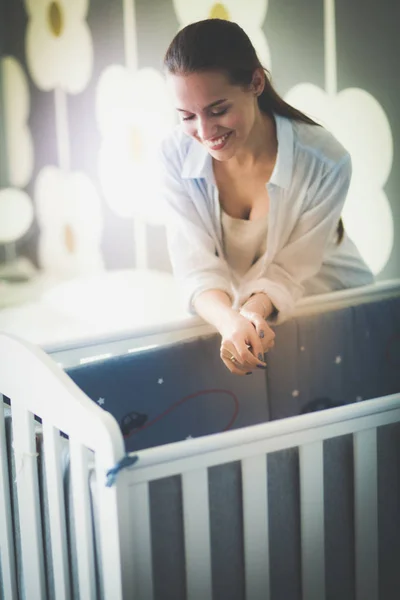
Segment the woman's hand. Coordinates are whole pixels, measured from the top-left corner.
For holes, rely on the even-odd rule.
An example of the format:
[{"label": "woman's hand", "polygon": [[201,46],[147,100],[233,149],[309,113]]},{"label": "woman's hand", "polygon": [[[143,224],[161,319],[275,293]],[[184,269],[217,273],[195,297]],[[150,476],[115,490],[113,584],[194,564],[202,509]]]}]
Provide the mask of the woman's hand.
[{"label": "woman's hand", "polygon": [[263,293],[256,293],[249,298],[240,309],[240,314],[242,315],[252,323],[262,341],[263,349],[264,353],[268,352],[274,345],[275,333],[267,324],[265,320],[273,313],[274,307],[271,301],[267,295]]},{"label": "woman's hand", "polygon": [[[239,375],[249,374],[254,370],[258,368],[266,369],[266,364],[263,359],[264,349],[263,338],[260,338],[252,321],[241,314],[236,313],[226,320],[220,330],[222,338],[220,353],[221,359],[229,370],[233,373]],[[267,329],[265,322],[264,324],[265,329]],[[270,330],[273,336],[276,335]]]},{"label": "woman's hand", "polygon": [[217,328],[222,337],[220,356],[227,368],[233,373],[240,375],[247,374],[258,368],[267,368],[263,358],[264,353],[273,346],[274,333],[265,322],[262,315],[269,307],[271,313],[274,307],[266,295],[261,293],[252,296],[241,309],[242,315],[232,308],[231,298],[223,290],[206,290],[197,296],[194,303],[196,311],[202,318]]},{"label": "woman's hand", "polygon": [[274,347],[275,343],[275,333],[269,326],[265,321],[263,316],[256,312],[244,308],[243,306],[239,313],[246,318],[253,325],[262,344],[263,348],[263,353],[267,352]]}]

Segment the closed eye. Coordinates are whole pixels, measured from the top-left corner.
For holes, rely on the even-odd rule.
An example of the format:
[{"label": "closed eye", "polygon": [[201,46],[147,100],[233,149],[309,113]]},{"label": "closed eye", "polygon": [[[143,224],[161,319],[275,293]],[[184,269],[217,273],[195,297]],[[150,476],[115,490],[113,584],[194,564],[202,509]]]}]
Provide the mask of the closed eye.
[{"label": "closed eye", "polygon": [[[214,112],[210,113],[210,116],[213,117],[221,116],[227,113],[228,109],[229,108],[225,108],[217,112]],[[186,121],[193,120],[195,117],[195,115],[189,115],[191,116],[183,117],[182,116],[182,121]]]},{"label": "closed eye", "polygon": [[225,108],[219,111],[220,112],[215,112],[211,113],[211,116],[221,116],[225,114],[226,114],[226,113],[228,109],[229,108]]}]

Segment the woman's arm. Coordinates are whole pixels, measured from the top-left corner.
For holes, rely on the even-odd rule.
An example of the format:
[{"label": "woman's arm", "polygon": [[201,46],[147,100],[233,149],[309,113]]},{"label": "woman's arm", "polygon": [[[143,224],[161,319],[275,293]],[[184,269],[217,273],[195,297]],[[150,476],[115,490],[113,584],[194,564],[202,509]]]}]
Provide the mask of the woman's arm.
[{"label": "woman's arm", "polygon": [[237,316],[237,312],[232,307],[232,302],[230,297],[226,293],[221,290],[207,290],[197,296],[193,302],[195,310],[199,316],[212,325],[219,331],[228,325]]},{"label": "woman's arm", "polygon": [[[221,357],[227,367],[236,374],[244,374],[257,366],[264,367],[263,354],[265,350],[262,339],[264,333],[259,337],[255,328],[251,322],[232,308],[232,294],[229,269],[225,260],[217,255],[216,243],[201,217],[182,180],[176,158],[168,159],[165,151],[161,158],[161,191],[166,202],[168,215],[167,226],[168,247],[175,277],[180,286],[188,312],[197,314],[216,327],[222,336]],[[232,356],[236,362],[231,361]]]},{"label": "woman's arm", "polygon": [[[225,260],[217,254],[216,242],[213,238],[211,226],[205,225],[205,217],[202,218],[189,192],[188,184],[182,180],[181,169],[176,148],[168,148],[168,144],[160,151],[160,193],[163,197],[166,210],[166,225],[169,256],[172,264],[174,276],[180,288],[187,311],[194,315],[195,311],[193,300],[201,293],[208,290],[219,290],[231,299],[232,295],[229,270]],[[167,143],[173,144],[173,140]]]},{"label": "woman's arm", "polygon": [[241,307],[240,311],[249,311],[254,312],[261,316],[266,321],[273,313],[276,310],[269,297],[265,293],[261,292],[251,295],[250,297]]},{"label": "woman's arm", "polygon": [[247,282],[241,287],[239,295],[239,304],[244,305],[254,294],[263,293],[277,309],[269,314],[270,322],[280,322],[292,313],[296,302],[300,299],[303,294],[302,282],[317,274],[321,267],[326,247],[332,239],[344,205],[351,178],[351,162],[350,155],[346,154],[339,162],[328,168],[321,179],[308,194],[305,200],[305,207],[284,246],[280,249],[257,279]]}]

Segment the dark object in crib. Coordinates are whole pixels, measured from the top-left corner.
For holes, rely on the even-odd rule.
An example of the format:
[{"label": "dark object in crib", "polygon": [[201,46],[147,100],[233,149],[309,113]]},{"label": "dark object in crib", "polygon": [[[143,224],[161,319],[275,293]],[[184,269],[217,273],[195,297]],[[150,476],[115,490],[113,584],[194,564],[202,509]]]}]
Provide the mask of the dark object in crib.
[{"label": "dark object in crib", "polygon": [[322,398],[317,398],[311,401],[305,405],[302,409],[300,414],[304,414],[318,411],[336,407],[343,406],[343,403],[338,403],[333,401],[329,398],[325,397],[320,397]]},{"label": "dark object in crib", "polygon": [[132,411],[123,417],[120,423],[120,426],[123,436],[126,437],[131,434],[134,430],[138,429],[144,425],[148,419],[148,416],[144,414],[136,412],[137,411]]}]

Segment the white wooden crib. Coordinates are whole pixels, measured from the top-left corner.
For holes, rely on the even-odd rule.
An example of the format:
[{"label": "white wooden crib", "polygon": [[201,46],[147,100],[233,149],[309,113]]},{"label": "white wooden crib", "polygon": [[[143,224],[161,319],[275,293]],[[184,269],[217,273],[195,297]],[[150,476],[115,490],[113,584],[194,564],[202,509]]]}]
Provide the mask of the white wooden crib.
[{"label": "white wooden crib", "polygon": [[[185,597],[189,600],[226,600],[213,589],[213,547],[210,531],[210,470],[218,465],[239,464],[243,529],[244,597],[248,600],[273,599],[271,588],[268,479],[270,458],[275,452],[296,447],[299,456],[301,557],[301,591],[303,600],[326,600],[326,583],[324,489],[324,441],[343,436],[352,436],[354,471],[354,504],[355,596],[357,600],[379,600],[378,535],[378,470],[377,436],[380,429],[400,421],[400,394],[197,439],[190,440],[139,452],[137,463],[120,471],[111,487],[106,486],[106,473],[124,457],[124,442],[117,423],[112,416],[90,400],[42,350],[8,335],[0,334],[0,392],[11,400],[12,450],[6,439],[6,420],[1,409],[0,418],[0,526],[2,590],[5,600],[71,599],[150,600],[170,597],[168,590],[160,591],[154,567],[155,526],[153,529],[151,496],[153,482],[179,477],[182,497],[182,522],[184,545]],[[77,587],[72,584],[68,531],[68,515],[74,514]],[[63,485],[63,451],[69,451],[72,507],[68,507]],[[43,457],[46,485],[39,482],[38,463]],[[43,495],[46,499],[47,541],[44,534]],[[34,419],[34,414],[42,420],[41,427]]]}]

